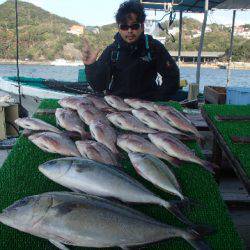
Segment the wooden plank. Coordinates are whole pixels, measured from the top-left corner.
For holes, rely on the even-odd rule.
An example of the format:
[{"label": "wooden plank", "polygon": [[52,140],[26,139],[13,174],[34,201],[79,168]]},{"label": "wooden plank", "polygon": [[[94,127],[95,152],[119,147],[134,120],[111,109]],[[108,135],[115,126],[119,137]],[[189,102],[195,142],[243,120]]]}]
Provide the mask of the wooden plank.
[{"label": "wooden plank", "polygon": [[214,136],[221,150],[222,148],[227,158],[232,165],[233,168],[235,172],[240,179],[243,183],[245,187],[249,194],[250,194],[250,180],[239,162],[236,158],[232,153],[230,149],[226,143],[223,137],[218,130],[204,110],[202,107],[201,111],[203,116],[207,122],[209,127],[212,131],[214,134]]},{"label": "wooden plank", "polygon": [[250,143],[250,136],[237,136],[233,135],[232,137],[231,135],[231,140],[235,143],[246,143],[244,144]]},{"label": "wooden plank", "polygon": [[222,121],[250,121],[250,116],[248,115],[218,115],[214,117],[217,119],[215,120]]},{"label": "wooden plank", "polygon": [[7,136],[18,136],[19,132],[18,126],[15,124],[15,120],[19,117],[18,108],[18,104],[12,104],[4,108],[5,110],[5,114],[6,128],[6,132]]}]

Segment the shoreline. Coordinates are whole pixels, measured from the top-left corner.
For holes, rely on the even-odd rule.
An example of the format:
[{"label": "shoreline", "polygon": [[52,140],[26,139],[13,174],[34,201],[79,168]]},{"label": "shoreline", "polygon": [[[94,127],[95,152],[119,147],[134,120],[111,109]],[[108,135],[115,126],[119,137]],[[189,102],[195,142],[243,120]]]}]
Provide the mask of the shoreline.
[{"label": "shoreline", "polygon": [[[76,61],[68,61],[68,64],[62,65],[52,65],[52,61],[19,61],[19,65],[28,65],[32,66],[37,65],[43,66],[41,65],[48,66],[70,66],[81,67],[85,65],[77,65],[79,66],[74,65],[74,62]],[[201,64],[201,68],[208,68],[227,69],[227,62],[219,62],[217,63],[203,63]],[[230,68],[233,69],[246,70],[250,70],[250,62],[232,62]],[[10,60],[0,59],[0,65],[14,65],[16,64],[16,60]],[[180,67],[185,67],[196,68],[198,64],[194,63],[189,63],[181,62],[180,65]]]}]

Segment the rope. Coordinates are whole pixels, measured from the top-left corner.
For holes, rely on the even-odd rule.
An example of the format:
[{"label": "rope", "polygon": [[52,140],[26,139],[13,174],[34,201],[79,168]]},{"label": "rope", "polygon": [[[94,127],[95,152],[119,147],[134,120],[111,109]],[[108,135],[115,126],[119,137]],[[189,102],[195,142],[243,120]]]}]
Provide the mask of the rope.
[{"label": "rope", "polygon": [[19,102],[20,106],[21,104],[21,88],[20,90],[21,86],[20,82],[19,67],[19,40],[18,23],[18,7],[17,0],[15,0],[15,7],[16,23],[16,60],[17,76],[18,88]]}]

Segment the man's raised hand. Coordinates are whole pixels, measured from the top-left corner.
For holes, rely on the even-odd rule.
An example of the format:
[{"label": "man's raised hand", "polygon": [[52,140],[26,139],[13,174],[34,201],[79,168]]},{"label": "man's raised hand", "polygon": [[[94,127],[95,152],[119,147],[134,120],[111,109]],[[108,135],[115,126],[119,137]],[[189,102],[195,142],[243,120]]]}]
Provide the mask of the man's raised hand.
[{"label": "man's raised hand", "polygon": [[82,60],[85,65],[89,65],[94,63],[96,61],[99,51],[100,50],[93,51],[90,46],[88,41],[84,36],[83,38],[83,45],[82,56]]}]

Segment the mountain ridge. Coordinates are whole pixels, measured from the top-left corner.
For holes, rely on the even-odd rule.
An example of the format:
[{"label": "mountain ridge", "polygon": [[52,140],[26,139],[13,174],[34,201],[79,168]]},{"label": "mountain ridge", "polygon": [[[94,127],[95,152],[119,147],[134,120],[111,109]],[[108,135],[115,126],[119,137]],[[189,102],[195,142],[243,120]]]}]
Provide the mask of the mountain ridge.
[{"label": "mountain ridge", "polygon": [[[75,21],[62,17],[58,16],[47,11],[30,3],[24,2],[18,2],[19,26],[19,55],[21,60],[27,59],[31,61],[34,60],[39,61],[54,60],[57,58],[64,58],[68,60],[77,60],[81,59],[82,40],[81,36],[74,35],[66,32],[74,25],[82,25]],[[15,4],[14,0],[9,0],[0,5],[0,59],[15,59],[16,55],[15,14]],[[87,26],[84,30],[84,34],[90,42],[93,47],[103,50],[108,44],[112,43],[114,35],[117,31],[117,27],[114,23],[98,27],[96,26]],[[212,32],[206,34],[204,42],[204,51],[227,51],[229,47],[229,29],[222,25],[212,24]],[[194,29],[198,29],[201,25],[199,21],[188,18],[184,18],[183,23],[183,33],[182,50],[193,51],[198,49],[199,41],[199,37],[193,38],[190,35]],[[250,61],[250,45],[249,40],[239,37],[235,37],[234,45],[233,60]],[[174,36],[177,42],[173,43],[168,40],[165,45],[168,50],[177,50],[178,42],[178,34]],[[175,21],[171,27],[178,27],[178,21]],[[167,35],[163,31],[160,35]]]}]

